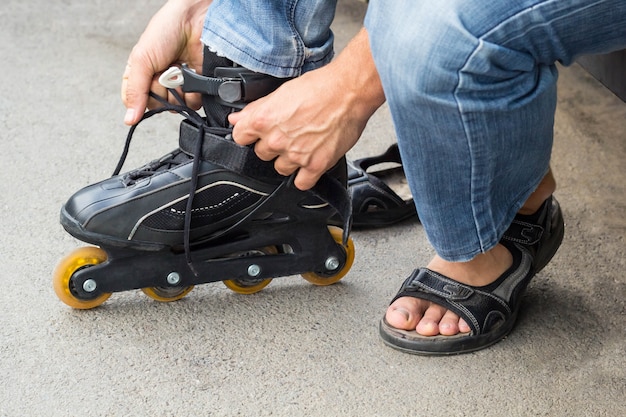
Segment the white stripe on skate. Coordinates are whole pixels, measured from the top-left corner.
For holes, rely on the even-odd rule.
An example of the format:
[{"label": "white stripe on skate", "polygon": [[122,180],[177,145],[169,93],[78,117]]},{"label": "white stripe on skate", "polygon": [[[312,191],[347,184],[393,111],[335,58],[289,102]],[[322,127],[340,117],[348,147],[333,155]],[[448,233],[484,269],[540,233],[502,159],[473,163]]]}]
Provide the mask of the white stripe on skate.
[{"label": "white stripe on skate", "polygon": [[[141,217],[131,231],[127,239],[128,240],[132,240],[132,239],[141,225],[147,218],[156,213],[160,211],[164,210],[173,205],[189,198],[189,193],[177,199],[157,208]],[[219,182],[212,183],[205,186],[196,190],[194,193],[195,194],[219,185],[232,185],[249,192],[263,196],[269,195],[269,193],[265,193],[242,185],[238,183],[230,181],[217,181]],[[226,200],[233,198],[233,195]],[[223,204],[223,202],[215,206]]]}]

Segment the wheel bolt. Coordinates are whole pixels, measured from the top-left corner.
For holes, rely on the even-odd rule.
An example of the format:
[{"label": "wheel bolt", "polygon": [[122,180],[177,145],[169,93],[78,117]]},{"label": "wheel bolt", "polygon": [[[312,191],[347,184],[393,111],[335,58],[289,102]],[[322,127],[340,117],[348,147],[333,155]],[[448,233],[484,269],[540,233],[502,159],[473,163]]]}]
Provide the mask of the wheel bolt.
[{"label": "wheel bolt", "polygon": [[172,273],[168,274],[167,279],[168,284],[172,285],[176,285],[180,283],[181,280],[180,276],[177,272],[170,272]]},{"label": "wheel bolt", "polygon": [[338,259],[336,257],[332,256],[326,259],[325,265],[326,269],[330,271],[335,270],[339,267],[340,263]]},{"label": "wheel bolt", "polygon": [[261,273],[261,269],[259,265],[253,264],[249,266],[247,272],[249,276],[253,277],[257,277]]},{"label": "wheel bolt", "polygon": [[96,290],[97,286],[96,281],[92,279],[87,279],[83,284],[83,288],[85,291],[90,293]]}]

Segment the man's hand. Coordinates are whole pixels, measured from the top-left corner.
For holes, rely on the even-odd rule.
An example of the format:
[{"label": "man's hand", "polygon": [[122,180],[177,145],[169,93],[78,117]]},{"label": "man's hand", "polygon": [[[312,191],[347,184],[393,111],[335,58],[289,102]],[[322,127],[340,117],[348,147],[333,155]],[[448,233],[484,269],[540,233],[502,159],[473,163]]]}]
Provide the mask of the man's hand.
[{"label": "man's hand", "polygon": [[[122,100],[127,109],[124,122],[129,125],[137,123],[147,108],[153,108],[161,106],[158,102],[149,99],[149,92],[152,91],[174,103],[174,98],[169,96],[166,88],[158,84],[158,75],[172,65],[186,63],[198,72],[202,71],[203,46],[200,40],[205,14],[212,0],[170,0],[154,15],[129,56],[128,63],[124,72],[121,91]],[[199,108],[201,104],[200,95],[193,94],[184,94],[184,99],[189,106],[195,109]]]},{"label": "man's hand", "polygon": [[331,168],[358,140],[369,118],[384,101],[384,94],[371,55],[366,31],[362,30],[336,59],[325,67],[312,71],[286,83],[273,93],[247,105],[241,112],[230,114],[229,121],[234,124],[233,139],[241,145],[255,144],[255,153],[263,160],[273,160],[276,171],[283,175],[289,175],[296,171],[295,186],[303,190],[311,188],[325,171]]}]

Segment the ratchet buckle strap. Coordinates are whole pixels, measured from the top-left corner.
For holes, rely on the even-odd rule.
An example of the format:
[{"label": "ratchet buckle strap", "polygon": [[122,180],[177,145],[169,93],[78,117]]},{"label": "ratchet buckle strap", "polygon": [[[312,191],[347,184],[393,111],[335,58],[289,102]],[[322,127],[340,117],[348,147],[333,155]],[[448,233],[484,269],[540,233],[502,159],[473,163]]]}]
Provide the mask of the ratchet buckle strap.
[{"label": "ratchet buckle strap", "polygon": [[181,87],[183,92],[195,92],[215,96],[228,105],[248,103],[269,94],[289,79],[287,78],[278,78],[249,70],[243,67],[216,67],[213,77],[202,76],[190,69],[187,65],[183,64],[181,68],[173,67],[163,73],[159,80],[161,84],[168,88],[174,88]]}]

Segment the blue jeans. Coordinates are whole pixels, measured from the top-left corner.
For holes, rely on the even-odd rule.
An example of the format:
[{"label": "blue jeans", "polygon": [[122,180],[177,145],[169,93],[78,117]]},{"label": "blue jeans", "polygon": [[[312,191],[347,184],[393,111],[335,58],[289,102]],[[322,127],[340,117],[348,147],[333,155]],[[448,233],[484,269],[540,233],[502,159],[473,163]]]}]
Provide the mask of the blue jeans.
[{"label": "blue jeans", "polygon": [[214,0],[209,8],[205,21],[202,40],[211,50],[249,69],[279,77],[293,77],[326,64],[333,58],[333,46],[334,36],[329,27],[334,18],[337,0]]},{"label": "blue jeans", "polygon": [[626,0],[457,0],[433,1],[415,0],[371,1],[366,19],[373,54],[391,111],[406,173],[421,219],[430,241],[440,256],[451,261],[466,261],[496,245],[518,211],[549,169],[556,101],[557,61],[569,65],[580,54],[608,52],[626,46]]},{"label": "blue jeans", "polygon": [[[548,171],[552,145],[557,76],[556,61],[568,65],[581,54],[606,52],[626,47],[626,0],[466,0],[395,0],[391,1],[371,0],[365,22],[370,38],[372,51],[391,111],[407,178],[427,236],[439,255],[450,261],[466,261],[496,245],[520,208]],[[246,67],[277,76],[293,76],[327,63],[332,55],[332,34],[329,29],[337,1],[228,1],[216,0],[208,10],[203,41],[211,48]]]}]

